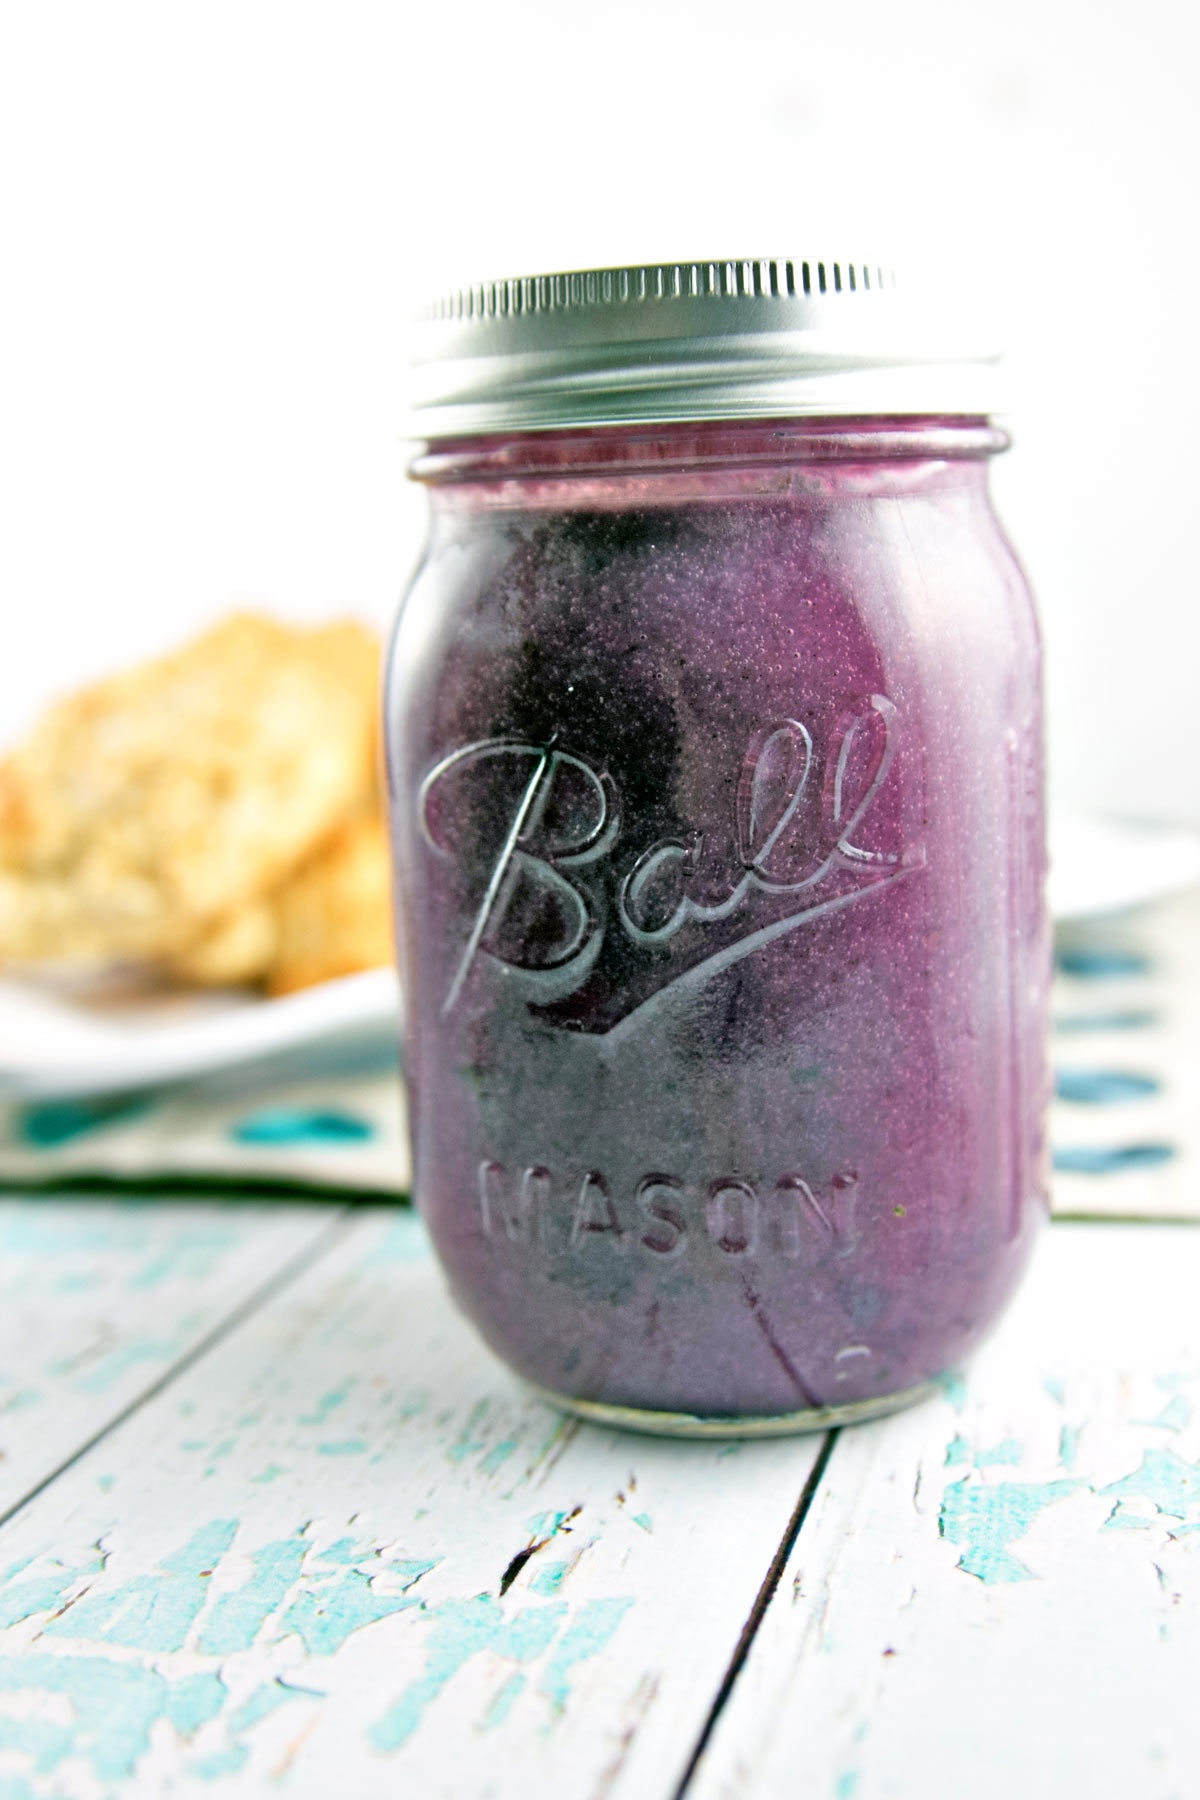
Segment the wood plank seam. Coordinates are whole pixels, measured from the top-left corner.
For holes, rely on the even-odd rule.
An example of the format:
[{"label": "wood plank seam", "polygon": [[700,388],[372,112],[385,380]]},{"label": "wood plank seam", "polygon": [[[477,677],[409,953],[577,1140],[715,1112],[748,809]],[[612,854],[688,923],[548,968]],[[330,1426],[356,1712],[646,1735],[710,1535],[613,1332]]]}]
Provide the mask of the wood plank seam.
[{"label": "wood plank seam", "polygon": [[315,1264],[331,1251],[350,1228],[357,1210],[344,1205],[315,1240],[304,1246],[167,1368],[97,1430],[0,1513],[0,1528],[4,1527],[85,1456],[146,1404],[162,1394],[170,1385]]},{"label": "wood plank seam", "polygon": [[819,1454],[802,1488],[796,1507],[775,1553],[741,1632],[730,1662],[672,1800],[684,1800],[721,1714],[731,1695],[823,1479],[832,1453],[840,1434],[840,1427],[826,1432]]}]

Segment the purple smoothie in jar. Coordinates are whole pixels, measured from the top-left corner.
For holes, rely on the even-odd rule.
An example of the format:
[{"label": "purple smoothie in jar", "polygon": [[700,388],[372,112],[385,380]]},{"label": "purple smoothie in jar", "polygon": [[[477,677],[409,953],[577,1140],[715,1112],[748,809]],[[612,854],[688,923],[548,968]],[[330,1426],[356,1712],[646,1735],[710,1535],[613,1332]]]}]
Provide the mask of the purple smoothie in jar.
[{"label": "purple smoothie in jar", "polygon": [[479,293],[435,322],[422,477],[433,502],[430,543],[397,627],[386,702],[417,1199],[459,1303],[510,1366],[563,1406],[614,1422],[676,1432],[787,1431],[902,1405],[962,1361],[1009,1297],[1043,1207],[1045,929],[1038,640],[1030,598],[987,498],[987,460],[1006,440],[987,420],[985,353],[952,347],[941,363],[913,350],[924,318],[864,268],[763,264],[620,272],[521,285]]}]

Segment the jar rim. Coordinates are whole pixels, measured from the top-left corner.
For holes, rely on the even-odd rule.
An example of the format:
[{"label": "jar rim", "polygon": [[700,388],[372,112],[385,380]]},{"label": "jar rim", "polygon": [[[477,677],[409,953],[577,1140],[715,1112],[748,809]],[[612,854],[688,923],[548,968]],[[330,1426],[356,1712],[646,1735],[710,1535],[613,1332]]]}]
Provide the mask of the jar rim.
[{"label": "jar rim", "polygon": [[912,415],[839,418],[743,419],[506,432],[432,441],[422,446],[407,467],[411,479],[436,486],[501,480],[619,478],[636,471],[637,476],[777,465],[981,461],[1008,449],[1011,441],[1007,431],[984,415]]}]

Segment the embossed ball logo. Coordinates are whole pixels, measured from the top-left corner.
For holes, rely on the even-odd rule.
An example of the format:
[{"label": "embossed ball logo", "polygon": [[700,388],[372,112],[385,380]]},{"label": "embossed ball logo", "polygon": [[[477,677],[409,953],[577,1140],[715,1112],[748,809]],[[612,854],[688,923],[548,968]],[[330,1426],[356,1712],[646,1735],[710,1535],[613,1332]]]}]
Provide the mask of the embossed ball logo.
[{"label": "embossed ball logo", "polygon": [[444,1016],[453,1013],[482,956],[528,977],[530,1009],[550,1025],[587,1032],[610,1032],[682,982],[697,984],[821,913],[844,907],[924,866],[923,847],[875,845],[868,819],[889,776],[897,745],[898,710],[887,696],[874,694],[839,712],[828,743],[816,744],[807,726],[792,718],[774,721],[752,737],[738,772],[733,821],[698,822],[640,849],[610,774],[556,740],[541,745],[498,736],[456,749],[431,768],[418,793],[419,823],[428,848],[459,867],[466,922],[442,1005]]}]

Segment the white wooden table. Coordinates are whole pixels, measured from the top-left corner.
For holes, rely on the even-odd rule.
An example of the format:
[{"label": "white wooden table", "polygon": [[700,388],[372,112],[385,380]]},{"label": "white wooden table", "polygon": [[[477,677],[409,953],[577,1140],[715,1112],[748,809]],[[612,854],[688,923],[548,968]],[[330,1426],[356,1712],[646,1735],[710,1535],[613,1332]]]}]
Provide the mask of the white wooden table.
[{"label": "white wooden table", "polygon": [[1200,1792],[1200,1191],[1195,1166],[1200,1070],[1200,908],[1190,899],[1144,923],[1097,928],[1066,947],[1078,973],[1059,984],[1056,1054],[1066,1073],[1054,1131],[1067,1165],[1032,1274],[1003,1326],[963,1379],[907,1414],[824,1437],[728,1446],[654,1441],[568,1422],[525,1393],[450,1309],[417,1221],[402,1208],[10,1196],[0,1201],[0,1800],[246,1795],[597,1800],[809,1800],[1107,1797],[1186,1800]]}]

